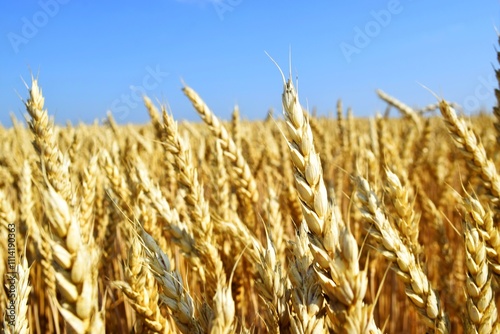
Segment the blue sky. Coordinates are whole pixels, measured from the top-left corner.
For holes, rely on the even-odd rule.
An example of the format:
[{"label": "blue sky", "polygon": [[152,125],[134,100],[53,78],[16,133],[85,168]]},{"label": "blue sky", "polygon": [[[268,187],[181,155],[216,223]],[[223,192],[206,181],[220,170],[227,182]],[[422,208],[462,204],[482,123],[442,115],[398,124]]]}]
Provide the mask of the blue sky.
[{"label": "blue sky", "polygon": [[265,50],[279,63],[285,73],[289,72],[289,50],[292,49],[292,72],[299,81],[299,93],[302,104],[317,108],[320,116],[334,112],[337,99],[342,98],[345,107],[351,106],[356,116],[372,116],[385,110],[385,104],[376,97],[375,90],[379,88],[412,106],[423,106],[436,101],[423,84],[441,96],[462,105],[467,113],[482,107],[490,108],[495,102],[492,89],[497,86],[492,67],[498,67],[496,60],[497,35],[494,27],[499,27],[500,1],[442,1],[420,0],[359,1],[209,0],[90,1],[62,0],[18,1],[6,0],[0,6],[0,124],[10,125],[10,111],[20,118],[26,113],[21,99],[28,98],[22,79],[29,81],[31,72],[38,76],[48,110],[58,123],[101,120],[109,109],[120,123],[143,123],[149,120],[140,98],[143,93],[169,105],[175,119],[198,120],[198,116],[181,91],[183,80],[198,92],[216,114],[228,120],[234,105],[238,103],[243,118],[263,119],[271,106],[281,113],[281,77],[276,67],[265,54]]}]

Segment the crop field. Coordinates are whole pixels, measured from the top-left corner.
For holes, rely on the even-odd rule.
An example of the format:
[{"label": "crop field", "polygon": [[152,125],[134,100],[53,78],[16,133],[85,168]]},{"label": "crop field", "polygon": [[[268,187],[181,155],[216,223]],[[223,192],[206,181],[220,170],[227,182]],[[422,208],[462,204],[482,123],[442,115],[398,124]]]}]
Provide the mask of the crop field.
[{"label": "crop field", "polygon": [[364,119],[357,118],[338,101],[336,117],[325,118],[302,108],[293,81],[283,81],[283,108],[261,121],[243,121],[236,107],[230,121],[221,121],[191,86],[182,88],[203,122],[176,122],[164,106],[144,96],[144,112],[151,116],[147,125],[118,125],[110,114],[105,124],[55,126],[45,105],[41,84],[34,77],[25,93],[26,121],[13,120],[13,128],[0,128],[0,285],[0,311],[4,315],[2,328],[7,333],[485,333],[499,332],[496,292],[500,283],[500,177],[496,167],[500,162],[500,108],[468,117],[461,115],[459,107],[439,97],[434,105],[417,110],[379,90],[378,95],[389,105],[386,114]]}]

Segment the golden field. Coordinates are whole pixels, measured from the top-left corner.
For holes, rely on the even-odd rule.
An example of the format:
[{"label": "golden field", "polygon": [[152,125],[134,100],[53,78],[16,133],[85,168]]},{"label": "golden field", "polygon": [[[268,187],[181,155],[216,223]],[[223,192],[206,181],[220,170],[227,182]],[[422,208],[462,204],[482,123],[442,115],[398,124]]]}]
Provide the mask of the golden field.
[{"label": "golden field", "polygon": [[117,125],[110,115],[105,125],[53,125],[37,79],[33,79],[26,98],[27,126],[15,120],[13,128],[0,128],[0,278],[2,287],[0,310],[5,315],[3,329],[10,333],[394,333],[487,333],[499,331],[496,293],[499,288],[500,263],[499,204],[500,121],[493,112],[463,119],[444,99],[428,109],[438,109],[432,114],[411,108],[380,91],[379,96],[400,113],[395,117],[378,116],[368,119],[357,119],[339,103],[335,118],[316,117],[302,108],[291,80],[283,84],[283,115],[270,115],[265,121],[242,121],[236,108],[231,121],[222,123],[191,87],[184,87],[183,91],[204,122],[177,124],[164,106],[158,106],[145,96],[145,110],[152,120],[147,125]]}]

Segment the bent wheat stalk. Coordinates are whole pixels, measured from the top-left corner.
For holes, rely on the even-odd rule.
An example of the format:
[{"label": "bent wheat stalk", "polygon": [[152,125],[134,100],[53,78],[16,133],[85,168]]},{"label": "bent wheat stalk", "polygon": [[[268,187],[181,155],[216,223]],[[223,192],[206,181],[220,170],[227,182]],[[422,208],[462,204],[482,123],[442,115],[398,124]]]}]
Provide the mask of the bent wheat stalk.
[{"label": "bent wheat stalk", "polygon": [[143,329],[147,330],[151,333],[165,333],[171,330],[166,320],[162,315],[158,304],[159,296],[156,281],[151,273],[144,264],[145,257],[139,237],[136,233],[131,233],[132,237],[131,244],[128,256],[128,263],[125,270],[127,281],[117,281],[112,284],[120,289],[127,297],[138,316],[143,324]]},{"label": "bent wheat stalk", "polygon": [[356,182],[358,187],[358,191],[357,195],[362,204],[361,212],[368,221],[373,224],[369,231],[372,236],[376,239],[380,247],[380,253],[389,260],[393,261],[393,267],[403,281],[407,288],[405,292],[410,300],[419,312],[423,321],[428,328],[442,334],[450,332],[448,316],[444,312],[427,276],[417,262],[413,251],[404,244],[399,235],[389,222],[380,205],[380,203],[376,195],[371,189],[369,184],[363,177],[357,177]]},{"label": "bent wheat stalk", "polygon": [[160,298],[172,312],[172,315],[180,331],[186,334],[193,334],[206,333],[208,328],[203,328],[199,321],[195,317],[195,307],[192,298],[186,289],[181,276],[178,271],[172,271],[169,258],[166,255],[159,247],[153,238],[138,224],[139,235],[142,241],[143,249],[148,260],[149,268],[162,289],[160,293]]},{"label": "bent wheat stalk", "polygon": [[379,89],[376,92],[379,97],[386,102],[391,106],[395,107],[397,109],[406,117],[407,117],[413,121],[418,128],[419,129],[421,129],[421,118],[417,112],[414,109],[403,103],[397,99],[391,96]]}]

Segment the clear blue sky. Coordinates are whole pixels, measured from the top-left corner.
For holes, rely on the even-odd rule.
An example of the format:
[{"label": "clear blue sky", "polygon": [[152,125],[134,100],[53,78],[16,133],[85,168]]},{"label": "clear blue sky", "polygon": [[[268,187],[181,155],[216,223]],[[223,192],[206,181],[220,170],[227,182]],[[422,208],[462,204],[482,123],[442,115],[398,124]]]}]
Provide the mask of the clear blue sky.
[{"label": "clear blue sky", "polygon": [[352,106],[355,116],[370,116],[383,111],[386,105],[376,97],[375,90],[380,88],[414,107],[436,102],[432,95],[419,84],[425,85],[443,97],[461,104],[468,113],[480,106],[491,108],[494,102],[493,89],[497,84],[493,75],[493,66],[498,67],[496,60],[497,35],[494,28],[500,26],[500,1],[478,1],[424,0],[358,1],[211,0],[90,1],[62,0],[19,1],[11,0],[0,4],[0,123],[10,125],[9,113],[14,112],[19,119],[26,113],[19,96],[26,100],[27,94],[22,79],[29,81],[31,71],[39,77],[49,113],[60,123],[103,119],[109,109],[121,123],[149,121],[142,102],[135,102],[144,91],[152,98],[168,103],[176,119],[198,120],[198,116],[182,93],[182,80],[195,89],[221,118],[228,119],[235,103],[239,104],[243,118],[264,119],[269,106],[281,113],[281,78],[277,69],[265,54],[266,50],[288,74],[290,46],[292,50],[292,68],[294,76],[298,76],[300,101],[324,115],[335,110],[336,99],[342,98],[345,106]]}]

